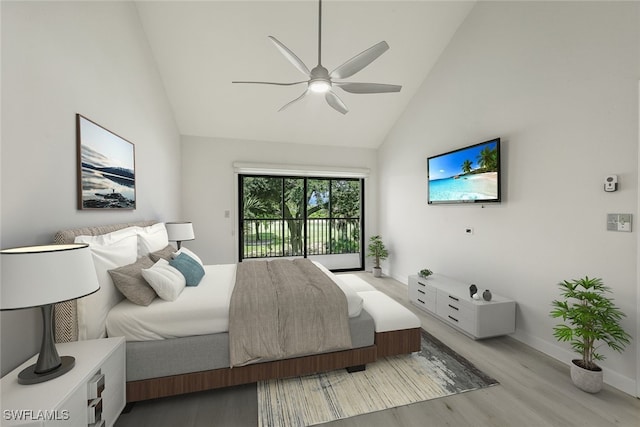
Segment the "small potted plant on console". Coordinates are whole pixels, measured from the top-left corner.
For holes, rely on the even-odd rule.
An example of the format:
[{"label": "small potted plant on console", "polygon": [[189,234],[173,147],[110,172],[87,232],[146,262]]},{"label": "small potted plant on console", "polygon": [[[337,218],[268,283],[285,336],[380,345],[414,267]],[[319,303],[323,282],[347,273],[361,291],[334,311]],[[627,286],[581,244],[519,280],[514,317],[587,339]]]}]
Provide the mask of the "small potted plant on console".
[{"label": "small potted plant on console", "polygon": [[420,270],[418,273],[419,277],[427,279],[425,278],[427,278],[433,274],[433,272],[429,269],[425,269],[427,268]]},{"label": "small potted plant on console", "polygon": [[554,326],[554,335],[560,342],[569,342],[574,350],[582,357],[571,361],[571,379],[577,387],[586,392],[597,393],[602,388],[603,378],[602,369],[596,364],[594,360],[604,360],[605,356],[597,352],[598,347],[603,344],[620,353],[630,341],[630,335],[620,326],[620,320],[626,316],[605,293],[611,292],[610,288],[604,285],[601,279],[585,277],[559,283],[563,300],[555,300],[551,303],[554,308],[549,315],[555,318],[562,318],[565,323]]},{"label": "small potted plant on console", "polygon": [[368,249],[368,256],[374,258],[373,275],[375,277],[381,277],[381,272],[380,261],[387,259],[389,254],[380,236],[376,235],[370,238]]}]

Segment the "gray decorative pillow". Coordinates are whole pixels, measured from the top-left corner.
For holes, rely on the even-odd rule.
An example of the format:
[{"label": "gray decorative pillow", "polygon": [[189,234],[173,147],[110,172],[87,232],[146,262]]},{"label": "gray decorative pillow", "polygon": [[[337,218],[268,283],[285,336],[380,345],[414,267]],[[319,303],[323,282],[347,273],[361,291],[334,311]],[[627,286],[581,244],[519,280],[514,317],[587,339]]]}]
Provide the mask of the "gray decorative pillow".
[{"label": "gray decorative pillow", "polygon": [[157,294],[142,276],[141,270],[149,268],[155,264],[150,257],[146,256],[139,259],[134,263],[120,267],[116,269],[108,270],[117,289],[130,301],[138,305],[147,306],[156,298]]},{"label": "gray decorative pillow", "polygon": [[166,247],[160,250],[150,253],[149,254],[150,259],[155,263],[161,259],[165,259],[165,260],[169,261],[172,259],[172,255],[176,252],[176,248],[171,245],[167,245]]}]

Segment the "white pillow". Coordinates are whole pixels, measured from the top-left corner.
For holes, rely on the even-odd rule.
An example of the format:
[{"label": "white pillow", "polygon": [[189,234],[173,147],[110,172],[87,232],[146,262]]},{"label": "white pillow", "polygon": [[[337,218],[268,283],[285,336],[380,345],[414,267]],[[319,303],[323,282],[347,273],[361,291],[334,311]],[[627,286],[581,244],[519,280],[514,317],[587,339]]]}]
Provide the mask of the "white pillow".
[{"label": "white pillow", "polygon": [[195,260],[202,266],[204,266],[204,265],[201,259],[192,251],[187,248],[183,247],[180,248],[182,249],[180,249],[172,255],[172,258],[176,258],[179,254],[184,253],[189,256]]},{"label": "white pillow", "polygon": [[359,316],[363,308],[363,298],[349,285],[343,281],[337,276],[335,275],[323,265],[316,261],[312,261],[317,267],[333,280],[336,285],[342,290],[346,297],[348,305],[348,316],[351,318]]},{"label": "white pillow", "polygon": [[141,270],[142,276],[156,292],[161,299],[168,301],[175,301],[186,286],[186,281],[184,276],[175,268],[169,265],[169,261],[161,259],[150,268]]},{"label": "white pillow", "polygon": [[106,329],[105,324],[108,311],[124,297],[115,287],[108,271],[122,266],[134,263],[137,258],[137,232],[134,226],[114,232],[97,236],[77,236],[74,241],[78,243],[85,243],[89,244],[100,287],[99,291],[77,300],[78,326],[79,339],[84,340],[101,338],[106,337]]},{"label": "white pillow", "polygon": [[138,258],[146,256],[150,253],[163,249],[169,244],[167,231],[164,223],[159,223],[144,227],[136,227],[138,234]]}]

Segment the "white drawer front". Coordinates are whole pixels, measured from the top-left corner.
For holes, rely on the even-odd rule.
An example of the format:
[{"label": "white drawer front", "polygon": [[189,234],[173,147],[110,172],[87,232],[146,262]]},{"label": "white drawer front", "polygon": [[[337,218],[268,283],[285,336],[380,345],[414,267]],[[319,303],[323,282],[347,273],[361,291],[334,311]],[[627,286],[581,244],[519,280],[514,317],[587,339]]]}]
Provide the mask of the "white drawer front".
[{"label": "white drawer front", "polygon": [[472,320],[475,315],[475,307],[470,303],[455,295],[452,295],[444,291],[438,290],[437,297],[437,313],[444,315],[453,313],[457,315],[457,317]]},{"label": "white drawer front", "polygon": [[472,304],[469,303],[456,296],[443,291],[438,290],[436,311],[437,315],[449,323],[458,327],[470,333],[473,333],[475,321],[475,309]]},{"label": "white drawer front", "polygon": [[425,310],[430,312],[435,313],[436,309],[436,289],[433,287],[425,283],[424,279],[410,279],[409,288],[409,298],[412,303]]},{"label": "white drawer front", "polygon": [[448,323],[454,325],[463,330],[473,335],[475,332],[475,327],[474,323],[471,319],[467,317],[461,316],[462,313],[451,308],[447,309],[442,309],[438,306],[437,315]]},{"label": "white drawer front", "polygon": [[436,309],[436,303],[435,294],[431,293],[425,293],[423,294],[416,290],[415,297],[411,299],[412,302],[420,307],[430,312],[435,313]]}]

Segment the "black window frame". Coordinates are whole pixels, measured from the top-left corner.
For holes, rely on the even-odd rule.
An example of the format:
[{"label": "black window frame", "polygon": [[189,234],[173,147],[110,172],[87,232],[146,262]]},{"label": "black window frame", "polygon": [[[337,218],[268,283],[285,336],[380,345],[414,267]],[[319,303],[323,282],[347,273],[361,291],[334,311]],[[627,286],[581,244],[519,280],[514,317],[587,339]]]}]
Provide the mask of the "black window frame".
[{"label": "black window frame", "polygon": [[[287,179],[302,179],[304,199],[303,208],[303,242],[301,255],[289,255],[285,254],[284,245],[280,255],[270,256],[264,258],[300,257],[307,258],[310,256],[327,255],[332,255],[331,253],[325,254],[309,254],[308,245],[309,238],[308,229],[308,199],[307,197],[309,180],[324,180],[329,181],[329,198],[331,199],[332,186],[333,181],[355,181],[359,182],[360,195],[359,218],[359,267],[354,268],[334,269],[332,271],[340,272],[345,271],[360,271],[364,270],[365,260],[365,241],[364,237],[365,223],[365,178],[343,177],[333,177],[268,174],[238,174],[238,261],[242,263],[244,259],[255,259],[260,257],[244,257],[245,244],[244,221],[244,178],[268,178],[281,179],[283,188],[282,195],[282,203],[284,203],[285,191],[285,183]],[[333,218],[333,214],[330,203],[328,211],[329,217],[324,219],[331,221],[344,218]],[[281,212],[281,218],[273,218],[283,222],[283,228],[286,221],[284,210],[282,207]]]}]

